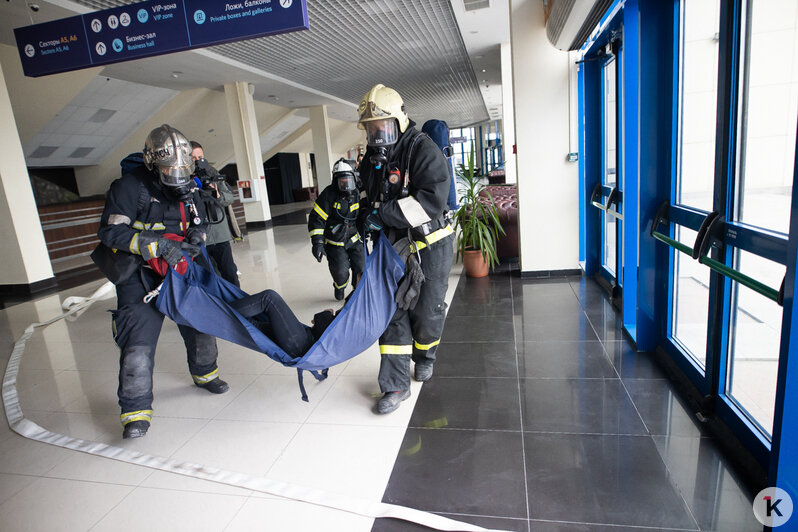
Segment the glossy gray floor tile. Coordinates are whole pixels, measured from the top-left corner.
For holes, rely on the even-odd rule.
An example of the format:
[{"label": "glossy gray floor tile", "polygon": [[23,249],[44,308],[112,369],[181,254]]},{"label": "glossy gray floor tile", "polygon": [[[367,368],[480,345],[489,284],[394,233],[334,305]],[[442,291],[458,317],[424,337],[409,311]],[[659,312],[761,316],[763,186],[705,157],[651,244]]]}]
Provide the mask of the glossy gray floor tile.
[{"label": "glossy gray floor tile", "polygon": [[452,377],[497,377],[516,378],[518,373],[516,359],[516,345],[511,338],[506,341],[471,343],[442,343],[437,352],[437,360],[434,367],[437,374]]},{"label": "glossy gray floor tile", "polygon": [[[423,385],[383,500],[426,509],[489,528],[517,531],[564,532],[637,532],[689,530],[761,531],[750,509],[752,496],[734,474],[711,438],[706,437],[689,408],[677,397],[662,370],[650,353],[637,353],[624,336],[618,315],[594,281],[577,277],[537,280],[519,278],[511,268],[483,279],[461,277],[450,308],[432,380]],[[373,531],[422,530],[417,526],[392,520],[376,521]]]},{"label": "glossy gray floor tile", "polygon": [[517,432],[408,428],[382,501],[435,512],[444,512],[482,516],[507,517],[527,519],[525,473],[519,460],[523,455],[522,434]]},{"label": "glossy gray floor tile", "polygon": [[523,418],[524,431],[606,434],[646,434],[646,430],[635,407],[619,379],[521,379]]},{"label": "glossy gray floor tile", "polygon": [[419,427],[506,430],[521,430],[521,416],[517,379],[491,378],[462,378],[436,377],[423,386],[415,409],[410,421],[410,426]]},{"label": "glossy gray floor tile", "polygon": [[609,360],[601,342],[595,341],[584,342],[568,341],[539,341],[535,342],[518,342],[518,360],[521,377],[552,378],[618,378],[617,373]]},{"label": "glossy gray floor tile", "polygon": [[692,529],[698,528],[684,501],[671,484],[667,470],[650,437],[564,434],[527,434],[525,438],[526,463],[529,482],[529,499],[531,519],[565,520],[584,523]]},{"label": "glossy gray floor tile", "polygon": [[664,379],[626,379],[624,383],[650,434],[657,435],[689,436],[696,437],[706,435],[700,423],[686,403],[679,398],[670,382]]}]

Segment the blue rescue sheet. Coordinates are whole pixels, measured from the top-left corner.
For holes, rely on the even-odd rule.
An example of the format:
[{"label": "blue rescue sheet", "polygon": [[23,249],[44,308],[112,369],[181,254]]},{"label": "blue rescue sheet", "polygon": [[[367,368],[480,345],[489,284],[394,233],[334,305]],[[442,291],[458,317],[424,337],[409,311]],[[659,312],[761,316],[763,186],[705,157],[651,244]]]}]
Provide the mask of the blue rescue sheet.
[{"label": "blue rescue sheet", "polygon": [[190,261],[186,275],[180,275],[171,267],[165,278],[156,302],[157,308],[177,323],[189,326],[201,332],[212,335],[265,354],[286,366],[311,371],[319,378],[317,371],[324,370],[358,355],[376,342],[388,325],[396,310],[394,298],[398,283],[404,274],[405,266],[385,236],[381,234],[373,251],[367,256],[365,269],[361,280],[347,303],[322,335],[301,358],[292,358],[244,317],[227,304],[248,294],[215,274]]}]

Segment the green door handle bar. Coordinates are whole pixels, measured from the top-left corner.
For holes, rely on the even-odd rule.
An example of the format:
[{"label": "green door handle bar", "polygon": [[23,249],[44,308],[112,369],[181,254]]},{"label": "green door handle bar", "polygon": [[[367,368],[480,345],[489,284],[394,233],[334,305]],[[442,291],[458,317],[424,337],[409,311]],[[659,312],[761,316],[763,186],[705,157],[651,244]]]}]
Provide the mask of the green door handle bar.
[{"label": "green door handle bar", "polygon": [[712,270],[725,276],[783,306],[783,281],[781,288],[777,290],[762,283],[708,256],[709,251],[714,240],[722,239],[722,227],[724,223],[723,218],[715,212],[711,213],[707,216],[699,229],[695,244],[692,248],[656,230],[659,225],[670,223],[667,217],[668,203],[664,202],[660,207],[652,224],[650,235],[655,239],[660,241],[697,260]]}]

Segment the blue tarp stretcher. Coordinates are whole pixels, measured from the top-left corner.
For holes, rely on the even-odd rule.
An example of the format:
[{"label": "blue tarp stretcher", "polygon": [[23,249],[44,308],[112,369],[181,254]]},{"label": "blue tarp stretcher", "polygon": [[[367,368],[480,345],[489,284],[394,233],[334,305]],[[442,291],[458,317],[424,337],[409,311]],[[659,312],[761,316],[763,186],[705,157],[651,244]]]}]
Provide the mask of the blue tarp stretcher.
[{"label": "blue tarp stretcher", "polygon": [[405,264],[382,233],[373,250],[367,257],[363,275],[350,299],[321,336],[301,358],[291,357],[248,320],[227,304],[247,295],[244,291],[190,260],[186,275],[181,275],[171,268],[164,279],[156,303],[158,309],[177,323],[189,326],[199,331],[263,353],[286,366],[297,368],[303,400],[308,400],[302,382],[302,370],[310,371],[319,381],[326,377],[326,370],[359,354],[375,343],[387,327],[396,310],[394,298],[398,283],[404,274]]}]

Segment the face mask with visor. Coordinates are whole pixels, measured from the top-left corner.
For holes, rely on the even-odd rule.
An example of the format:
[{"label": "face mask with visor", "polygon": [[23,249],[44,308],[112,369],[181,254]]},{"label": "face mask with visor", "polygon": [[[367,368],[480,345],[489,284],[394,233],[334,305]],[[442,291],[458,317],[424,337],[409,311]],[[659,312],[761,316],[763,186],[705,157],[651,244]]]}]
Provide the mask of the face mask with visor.
[{"label": "face mask with visor", "polygon": [[373,147],[386,147],[395,144],[398,139],[399,133],[397,120],[392,118],[381,120],[375,120],[363,123],[366,133],[368,146]]}]

